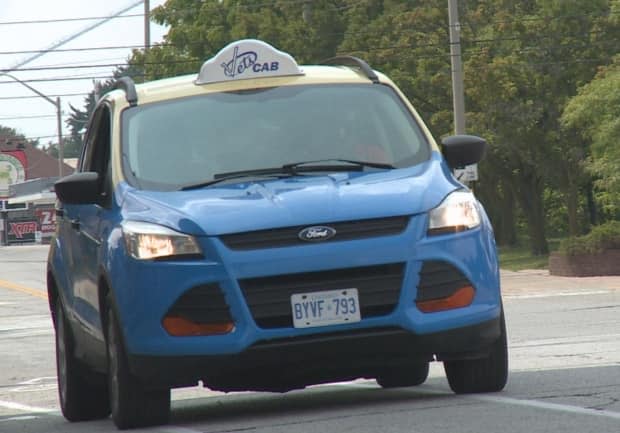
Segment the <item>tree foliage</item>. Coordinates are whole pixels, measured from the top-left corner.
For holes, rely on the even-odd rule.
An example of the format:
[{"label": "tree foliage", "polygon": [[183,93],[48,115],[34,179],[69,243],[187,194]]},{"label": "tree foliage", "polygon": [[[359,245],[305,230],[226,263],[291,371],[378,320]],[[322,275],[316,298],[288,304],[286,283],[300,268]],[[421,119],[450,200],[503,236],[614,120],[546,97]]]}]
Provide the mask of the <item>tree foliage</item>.
[{"label": "tree foliage", "polygon": [[603,203],[605,212],[611,217],[620,218],[620,57],[616,63],[606,68],[602,68],[596,78],[581,88],[578,95],[571,99],[564,111],[562,118],[563,123],[567,130],[579,132],[579,139],[586,143],[590,144],[590,156],[586,162],[585,167],[594,178],[594,182],[597,188],[599,200]]},{"label": "tree foliage", "polygon": [[[123,76],[129,76],[136,79],[144,77],[144,73],[141,67],[129,63],[127,66],[119,67],[113,74],[114,78],[100,82],[95,82],[95,87],[84,99],[84,107],[80,109],[70,105],[71,113],[66,121],[70,131],[69,137],[65,139],[63,152],[65,158],[76,158],[80,156],[83,145],[83,137],[90,117],[96,106],[98,99],[107,92],[114,89],[116,80]],[[55,157],[58,153],[57,146],[53,146],[52,153]]]}]

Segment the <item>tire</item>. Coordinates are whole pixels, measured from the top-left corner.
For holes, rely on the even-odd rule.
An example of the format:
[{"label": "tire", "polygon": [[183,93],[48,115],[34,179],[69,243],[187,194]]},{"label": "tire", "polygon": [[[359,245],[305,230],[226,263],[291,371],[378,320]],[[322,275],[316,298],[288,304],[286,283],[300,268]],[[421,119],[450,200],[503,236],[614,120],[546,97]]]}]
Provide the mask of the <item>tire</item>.
[{"label": "tire", "polygon": [[74,344],[70,329],[61,301],[57,300],[55,330],[57,375],[60,406],[64,417],[71,422],[92,420],[105,418],[110,415],[109,397],[105,381],[100,379],[94,372],[90,372],[74,357]]},{"label": "tire", "polygon": [[490,352],[487,357],[471,360],[444,361],[444,368],[451,390],[458,394],[492,392],[497,392],[502,390],[506,385],[508,374],[508,358],[506,328],[503,308],[500,318],[501,335],[492,346]]},{"label": "tire", "polygon": [[410,366],[397,368],[383,373],[376,378],[378,384],[383,388],[407,387],[421,385],[426,381],[429,373],[429,362],[423,361],[425,362],[417,362]]},{"label": "tire", "polygon": [[135,377],[131,374],[118,322],[113,311],[109,308],[107,322],[108,384],[110,392],[110,404],[112,411],[112,418],[118,429],[124,429],[160,425],[169,423],[170,409],[170,389],[148,389]]}]

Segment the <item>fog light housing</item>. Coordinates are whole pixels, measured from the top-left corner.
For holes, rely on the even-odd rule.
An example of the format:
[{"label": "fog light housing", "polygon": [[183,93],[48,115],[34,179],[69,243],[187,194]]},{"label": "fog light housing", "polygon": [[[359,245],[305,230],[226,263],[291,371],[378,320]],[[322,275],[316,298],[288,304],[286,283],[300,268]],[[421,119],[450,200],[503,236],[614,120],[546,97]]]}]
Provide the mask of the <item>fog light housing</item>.
[{"label": "fog light housing", "polygon": [[450,310],[469,306],[473,301],[475,293],[475,289],[470,285],[459,288],[459,289],[449,296],[442,298],[420,301],[416,301],[417,308],[424,313],[429,313]]},{"label": "fog light housing", "polygon": [[227,334],[233,331],[235,327],[233,322],[198,323],[179,316],[168,316],[163,319],[162,324],[165,330],[172,336],[178,337],[187,336],[201,336],[220,335]]}]

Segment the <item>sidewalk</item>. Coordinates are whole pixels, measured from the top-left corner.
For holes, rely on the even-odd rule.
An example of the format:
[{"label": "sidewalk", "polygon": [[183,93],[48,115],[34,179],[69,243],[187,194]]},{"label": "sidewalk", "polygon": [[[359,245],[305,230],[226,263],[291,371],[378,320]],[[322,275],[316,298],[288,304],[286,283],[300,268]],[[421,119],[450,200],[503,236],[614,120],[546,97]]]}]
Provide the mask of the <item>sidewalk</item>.
[{"label": "sidewalk", "polygon": [[503,296],[508,297],[537,296],[569,294],[613,292],[620,292],[620,276],[573,277],[550,276],[548,270],[524,270],[515,272],[507,270],[501,270],[500,274]]}]

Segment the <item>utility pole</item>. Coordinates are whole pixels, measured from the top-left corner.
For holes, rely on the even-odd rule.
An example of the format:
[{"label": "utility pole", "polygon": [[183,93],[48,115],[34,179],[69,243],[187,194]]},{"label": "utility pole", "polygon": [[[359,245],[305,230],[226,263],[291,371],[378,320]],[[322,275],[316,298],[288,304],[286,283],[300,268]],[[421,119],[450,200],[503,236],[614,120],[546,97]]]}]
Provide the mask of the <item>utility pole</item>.
[{"label": "utility pole", "polygon": [[464,95],[463,76],[460,39],[460,25],[458,15],[458,0],[448,0],[449,26],[451,64],[453,99],[454,121],[454,131],[456,135],[465,133],[465,118]]},{"label": "utility pole", "polygon": [[60,97],[56,97],[57,122],[58,146],[58,157],[59,177],[61,177],[65,174],[63,172],[64,156],[64,143],[62,135],[62,115]]},{"label": "utility pole", "polygon": [[[460,37],[460,25],[458,11],[458,0],[448,0],[450,46],[453,101],[454,131],[455,135],[466,134],[463,74],[462,63]],[[460,181],[469,182],[478,180],[478,175],[477,164],[473,164],[460,169],[455,170],[455,174]]]},{"label": "utility pole", "polygon": [[151,43],[150,40],[150,0],[144,0],[144,50],[146,54],[150,48]]},{"label": "utility pole", "polygon": [[4,71],[0,71],[0,76],[5,76],[10,78],[27,88],[48,102],[55,106],[56,110],[57,124],[58,146],[59,157],[58,160],[59,177],[63,177],[63,163],[64,145],[62,137],[62,120],[61,118],[62,114],[60,97],[58,97],[54,100],[33,87],[27,83]]}]

